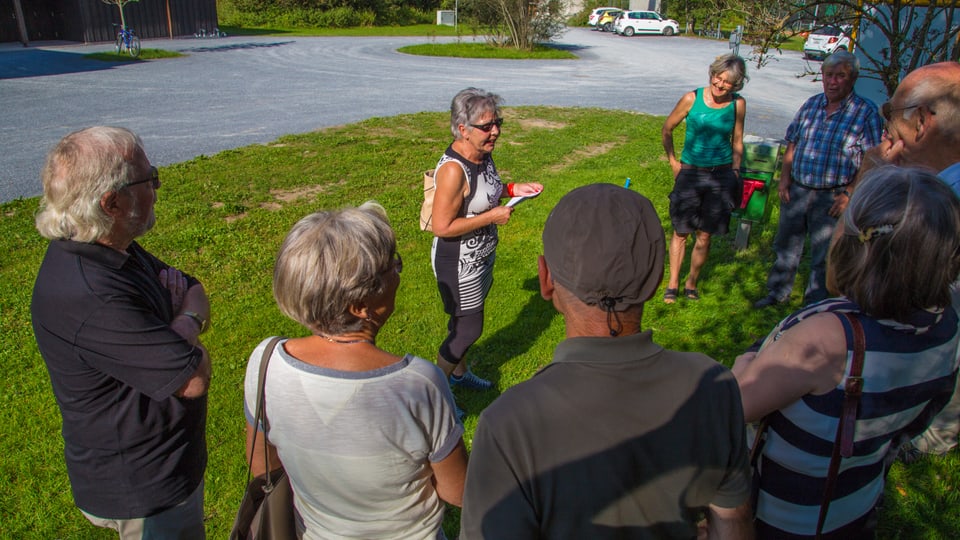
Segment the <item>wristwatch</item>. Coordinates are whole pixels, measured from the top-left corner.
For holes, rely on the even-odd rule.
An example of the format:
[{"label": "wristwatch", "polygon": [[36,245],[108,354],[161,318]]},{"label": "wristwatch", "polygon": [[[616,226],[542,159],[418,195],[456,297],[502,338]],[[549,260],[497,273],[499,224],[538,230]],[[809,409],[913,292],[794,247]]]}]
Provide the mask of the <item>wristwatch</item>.
[{"label": "wristwatch", "polygon": [[188,317],[193,320],[198,324],[200,329],[199,333],[202,334],[208,330],[209,326],[209,321],[200,316],[198,313],[191,311],[185,311],[180,314]]}]

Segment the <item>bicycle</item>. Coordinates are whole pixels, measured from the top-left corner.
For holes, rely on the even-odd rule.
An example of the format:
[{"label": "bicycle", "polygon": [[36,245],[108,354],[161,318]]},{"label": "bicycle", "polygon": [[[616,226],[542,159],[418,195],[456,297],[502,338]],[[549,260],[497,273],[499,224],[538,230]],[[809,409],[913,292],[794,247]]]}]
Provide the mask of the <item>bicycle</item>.
[{"label": "bicycle", "polygon": [[120,54],[125,50],[134,58],[138,58],[141,51],[141,43],[139,38],[132,29],[115,24],[114,27],[121,27],[117,34],[115,49],[118,54]]}]

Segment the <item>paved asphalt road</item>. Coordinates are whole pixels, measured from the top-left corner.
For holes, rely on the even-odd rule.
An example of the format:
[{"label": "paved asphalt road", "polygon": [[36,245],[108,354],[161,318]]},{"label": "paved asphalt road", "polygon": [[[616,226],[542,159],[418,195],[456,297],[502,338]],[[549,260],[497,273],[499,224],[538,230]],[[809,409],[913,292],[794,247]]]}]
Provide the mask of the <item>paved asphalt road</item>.
[{"label": "paved asphalt road", "polygon": [[[85,59],[83,54],[110,49],[112,44],[47,44],[25,48],[16,43],[0,47],[0,202],[40,194],[39,172],[45,153],[67,132],[97,124],[128,126],[142,136],[152,162],[161,166],[246,145],[269,142],[284,134],[299,133],[374,117],[426,111],[446,111],[453,95],[466,86],[476,86],[502,94],[507,106],[536,105],[600,107],[667,115],[683,93],[707,83],[707,67],[714,57],[729,51],[727,43],[683,37],[641,36],[629,38],[573,27],[557,40],[579,56],[577,61],[523,61],[440,58],[405,55],[395,51],[398,47],[435,40],[421,37],[324,38],[246,37],[144,41],[143,47],[183,51],[187,57],[132,63],[112,63]],[[788,52],[761,70],[750,68],[751,80],[742,92],[747,100],[746,134],[779,138],[803,100],[821,90],[820,84],[797,76],[806,66],[799,53]]]}]

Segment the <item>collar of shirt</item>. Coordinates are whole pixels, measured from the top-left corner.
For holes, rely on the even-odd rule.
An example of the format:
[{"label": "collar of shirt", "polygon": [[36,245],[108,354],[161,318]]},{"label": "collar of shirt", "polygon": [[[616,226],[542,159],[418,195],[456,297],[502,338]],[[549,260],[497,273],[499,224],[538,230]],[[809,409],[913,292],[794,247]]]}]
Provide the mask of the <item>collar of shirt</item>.
[{"label": "collar of shirt", "polygon": [[[130,257],[129,253],[122,253],[98,243],[86,243],[69,240],[54,240],[55,244],[64,251],[86,258],[90,259],[105,266],[115,269],[121,268]],[[128,251],[135,249],[136,244],[134,241],[128,249]]]}]

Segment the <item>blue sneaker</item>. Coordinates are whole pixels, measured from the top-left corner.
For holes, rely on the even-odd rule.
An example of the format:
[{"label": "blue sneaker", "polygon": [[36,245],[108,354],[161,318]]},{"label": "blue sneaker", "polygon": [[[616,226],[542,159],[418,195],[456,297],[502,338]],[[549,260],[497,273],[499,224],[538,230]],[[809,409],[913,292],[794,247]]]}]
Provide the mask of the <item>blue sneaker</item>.
[{"label": "blue sneaker", "polygon": [[493,383],[491,381],[480,378],[468,369],[463,376],[459,377],[451,374],[449,378],[449,383],[451,387],[461,387],[474,390],[487,390],[493,387]]}]

